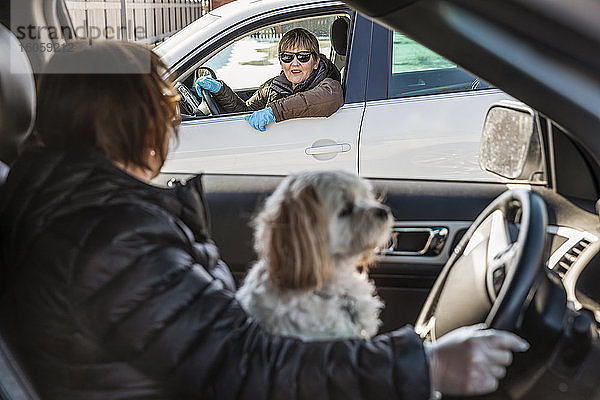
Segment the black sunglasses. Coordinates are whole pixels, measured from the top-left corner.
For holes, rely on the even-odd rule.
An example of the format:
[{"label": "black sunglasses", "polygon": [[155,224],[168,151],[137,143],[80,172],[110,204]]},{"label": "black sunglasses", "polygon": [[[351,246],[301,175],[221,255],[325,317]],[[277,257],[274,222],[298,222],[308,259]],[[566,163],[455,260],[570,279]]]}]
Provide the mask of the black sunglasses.
[{"label": "black sunglasses", "polygon": [[301,51],[296,53],[290,52],[283,52],[279,53],[279,59],[284,63],[290,63],[294,60],[294,55],[298,60],[301,63],[305,63],[309,61],[311,56],[315,53],[311,51]]}]

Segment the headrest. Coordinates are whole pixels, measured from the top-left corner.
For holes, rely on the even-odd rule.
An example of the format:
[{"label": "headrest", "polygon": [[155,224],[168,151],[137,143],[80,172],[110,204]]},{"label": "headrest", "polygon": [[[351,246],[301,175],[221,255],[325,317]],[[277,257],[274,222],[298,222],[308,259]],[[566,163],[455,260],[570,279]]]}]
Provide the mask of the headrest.
[{"label": "headrest", "polygon": [[349,24],[347,19],[343,17],[338,17],[333,23],[331,27],[331,39],[333,47],[336,53],[340,55],[345,56],[346,54],[347,46],[348,30]]},{"label": "headrest", "polygon": [[22,49],[16,37],[4,26],[0,25],[0,67],[0,160],[10,164],[17,157],[19,147],[31,132],[35,117],[36,90],[31,65],[26,54]]}]

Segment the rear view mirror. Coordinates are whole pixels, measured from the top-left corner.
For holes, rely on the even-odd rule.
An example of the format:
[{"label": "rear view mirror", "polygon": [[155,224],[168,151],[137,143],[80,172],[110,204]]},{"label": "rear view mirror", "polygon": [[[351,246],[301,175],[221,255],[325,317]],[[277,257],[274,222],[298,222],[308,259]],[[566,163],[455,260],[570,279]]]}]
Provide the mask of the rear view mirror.
[{"label": "rear view mirror", "polygon": [[502,101],[491,106],[486,117],[483,129],[479,159],[480,165],[484,170],[507,179],[533,181],[544,181],[543,156],[539,134],[537,114],[529,107],[521,103],[510,101]]}]

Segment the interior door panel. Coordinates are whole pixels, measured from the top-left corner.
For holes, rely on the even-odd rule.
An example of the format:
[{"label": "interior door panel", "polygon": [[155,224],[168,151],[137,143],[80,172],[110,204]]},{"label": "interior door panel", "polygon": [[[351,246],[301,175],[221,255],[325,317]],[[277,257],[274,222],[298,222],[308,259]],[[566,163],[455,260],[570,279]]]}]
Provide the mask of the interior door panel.
[{"label": "interior door panel", "polygon": [[383,197],[383,201],[392,209],[396,227],[426,228],[445,227],[448,231],[447,237],[438,255],[407,255],[379,256],[376,263],[370,270],[370,275],[377,287],[378,292],[386,304],[382,314],[383,325],[379,332],[385,332],[415,321],[428,293],[441,269],[450,256],[451,252],[477,215],[496,197],[506,189],[506,185],[494,183],[486,183],[396,180],[370,180],[377,192]]},{"label": "interior door panel", "polygon": [[[448,236],[439,254],[421,256],[411,255],[377,256],[377,262],[370,269],[370,275],[386,305],[382,314],[383,326],[379,332],[388,331],[409,323],[414,323],[428,292],[453,248],[475,217],[496,197],[506,189],[505,185],[492,183],[467,183],[428,181],[417,181],[371,180],[377,193],[384,194],[384,202],[391,207],[397,226],[412,227],[444,227],[448,229]],[[221,255],[231,269],[238,283],[242,280],[246,270],[256,258],[253,250],[251,220],[266,198],[284,177],[278,176],[221,175],[204,175],[203,181],[206,199],[210,213],[213,238],[221,251]]]},{"label": "interior door panel", "polygon": [[211,232],[214,240],[218,246],[223,260],[228,264],[239,287],[239,285],[247,269],[256,258],[253,248],[252,230],[250,222],[266,198],[276,187],[283,177],[279,176],[250,176],[228,175],[203,175],[203,184],[211,222]]}]

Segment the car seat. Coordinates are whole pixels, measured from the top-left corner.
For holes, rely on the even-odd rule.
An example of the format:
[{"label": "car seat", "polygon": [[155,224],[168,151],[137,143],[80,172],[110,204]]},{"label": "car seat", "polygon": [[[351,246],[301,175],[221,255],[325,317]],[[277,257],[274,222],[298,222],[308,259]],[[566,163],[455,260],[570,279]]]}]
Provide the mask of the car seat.
[{"label": "car seat", "polygon": [[[0,25],[0,82],[0,169],[3,175],[2,184],[8,171],[8,167],[17,157],[19,148],[30,134],[34,122],[35,108],[35,85],[31,66],[27,55],[23,52],[16,37],[4,26]],[[11,348],[9,339],[6,334],[9,327],[3,314],[0,323],[0,398],[4,400],[35,400],[39,398],[20,364],[15,350]]]},{"label": "car seat", "polygon": [[339,17],[335,19],[330,28],[330,32],[331,42],[334,52],[332,56],[332,61],[340,71],[342,84],[344,81],[344,76],[348,42],[348,38],[349,22],[347,18],[343,17]]},{"label": "car seat", "polygon": [[35,110],[35,85],[31,66],[26,55],[22,50],[18,41],[10,31],[3,26],[0,26],[0,54],[4,54],[0,59],[0,160],[4,164],[2,169],[6,172],[6,167],[16,159],[19,148],[28,136],[33,127]]}]

